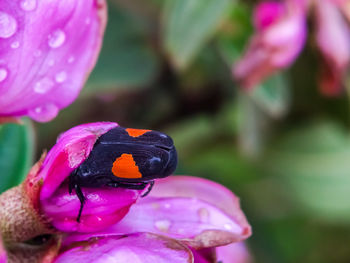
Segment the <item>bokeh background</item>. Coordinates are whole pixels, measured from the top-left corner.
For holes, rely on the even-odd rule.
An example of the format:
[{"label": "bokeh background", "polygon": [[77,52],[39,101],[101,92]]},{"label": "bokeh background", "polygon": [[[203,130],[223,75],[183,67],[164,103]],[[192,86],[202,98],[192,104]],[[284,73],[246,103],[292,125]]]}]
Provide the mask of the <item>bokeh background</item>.
[{"label": "bokeh background", "polygon": [[173,137],[179,153],[179,164],[176,174],[186,174],[212,179],[232,189],[241,199],[242,206],[253,228],[253,236],[247,241],[247,245],[256,263],[287,263],[296,262],[319,263],[350,263],[350,140],[349,133],[350,123],[348,94],[345,87],[340,96],[330,97],[320,94],[318,86],[318,65],[320,60],[316,51],[312,31],[302,53],[289,69],[277,73],[250,92],[243,90],[232,77],[232,66],[242,54],[253,32],[252,11],[256,1],[206,0],[110,0],[109,5],[109,20],[102,50],[98,63],[77,101],[62,111],[53,122],[41,124],[24,120],[24,125],[7,124],[0,128],[0,169],[3,176],[0,185],[0,192],[19,183],[35,160],[39,158],[44,149],[50,149],[60,133],[78,124],[97,121],[114,121],[125,127],[156,129],[167,133]]}]

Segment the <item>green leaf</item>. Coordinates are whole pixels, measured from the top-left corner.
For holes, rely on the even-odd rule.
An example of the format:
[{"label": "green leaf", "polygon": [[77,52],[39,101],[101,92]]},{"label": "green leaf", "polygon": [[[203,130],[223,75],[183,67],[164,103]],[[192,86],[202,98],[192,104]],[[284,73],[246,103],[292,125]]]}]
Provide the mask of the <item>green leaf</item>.
[{"label": "green leaf", "polygon": [[232,1],[228,0],[175,0],[169,0],[165,2],[164,15],[164,28],[163,37],[164,45],[172,60],[176,67],[182,70],[187,67],[206,42],[213,34],[224,18],[230,8]]},{"label": "green leaf", "polygon": [[156,56],[149,43],[144,25],[134,17],[122,10],[120,10],[113,5],[109,6],[109,18],[102,49],[99,58],[98,62],[88,81],[87,86],[83,91],[85,93],[99,93],[102,91],[112,91],[120,89],[133,88],[137,88],[142,87],[148,84],[157,76],[159,68],[159,63]]},{"label": "green leaf", "polygon": [[335,223],[343,222],[348,224],[350,221],[350,193],[349,189],[350,181],[350,137],[341,127],[328,123],[316,124],[318,125],[309,126],[291,133],[284,138],[276,145],[271,150],[263,161],[265,170],[268,174],[273,176],[278,184],[277,189],[283,189],[284,195],[286,199],[291,201],[298,210],[305,213],[311,217]]},{"label": "green leaf", "polygon": [[252,13],[252,9],[247,3],[241,2],[237,2],[232,9],[228,19],[226,20],[222,30],[221,29],[218,35],[217,42],[218,49],[227,65],[231,67],[234,62],[240,57],[244,50],[247,44],[249,39],[253,33],[253,26],[251,22]]},{"label": "green leaf", "polygon": [[284,116],[287,112],[288,108],[290,104],[290,94],[287,80],[284,76],[280,74],[276,74],[268,79],[263,83],[253,90],[250,95],[257,105],[261,109],[270,116],[275,118],[279,118]]},{"label": "green leaf", "polygon": [[11,124],[0,125],[0,169],[1,173],[0,188],[0,193],[11,187],[17,185],[24,180],[32,164],[33,156],[33,129],[29,120],[24,120],[24,125],[9,123]]}]

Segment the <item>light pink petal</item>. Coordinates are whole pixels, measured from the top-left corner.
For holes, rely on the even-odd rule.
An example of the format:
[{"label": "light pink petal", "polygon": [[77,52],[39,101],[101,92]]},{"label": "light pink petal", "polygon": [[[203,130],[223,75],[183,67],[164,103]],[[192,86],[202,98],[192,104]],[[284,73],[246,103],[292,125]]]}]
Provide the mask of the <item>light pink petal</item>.
[{"label": "light pink petal", "polygon": [[[142,232],[149,232],[164,235],[176,239],[185,243],[194,248],[200,248],[218,246],[240,241],[246,239],[250,234],[250,229],[249,225],[243,225],[237,220],[216,207],[206,202],[195,198],[172,197],[164,198],[148,197],[141,200],[131,207],[129,213],[119,222],[111,227],[106,229],[99,233],[94,233],[91,235],[99,235],[124,234]],[[84,240],[90,235],[78,235],[69,237],[66,241],[68,243],[79,240]]]},{"label": "light pink petal", "polygon": [[[287,0],[284,7],[278,7],[261,8],[258,4],[255,20],[262,20],[257,22],[260,26],[250,41],[246,50],[242,57],[235,65],[233,71],[234,77],[247,89],[252,88],[279,70],[286,68],[292,64],[301,51],[306,41],[306,19],[305,0]],[[263,19],[267,19],[269,22],[263,22]],[[271,10],[276,13],[271,15]],[[284,14],[280,13],[283,8]]]},{"label": "light pink petal", "polygon": [[193,257],[191,252],[187,247],[176,241],[157,235],[145,233],[120,237],[114,236],[99,238],[93,238],[88,242],[84,242],[76,245],[72,244],[71,248],[63,253],[56,259],[55,263],[74,263],[78,262],[91,263],[160,263],[189,263],[193,262]]},{"label": "light pink petal", "polygon": [[236,243],[230,244],[226,246],[217,247],[216,249],[217,259],[218,262],[241,263],[252,263],[253,261],[251,256],[244,243],[240,242],[241,243]]},{"label": "light pink petal", "polygon": [[0,263],[6,263],[7,261],[6,251],[5,250],[3,246],[2,239],[0,236]]},{"label": "light pink petal", "polygon": [[317,30],[316,37],[317,42],[326,64],[321,79],[321,90],[328,95],[334,95],[339,94],[343,78],[350,61],[350,35],[349,26],[345,20],[337,6],[329,0],[325,0],[316,5]]},{"label": "light pink petal", "polygon": [[69,232],[73,231],[84,232],[98,231],[117,222],[126,215],[131,205],[137,200],[142,191],[123,189],[103,188],[95,189],[83,188],[83,193],[87,200],[84,206],[80,223],[76,222],[80,206],[80,203],[74,190],[71,196],[68,191],[68,185],[66,181],[68,177],[89,155],[97,139],[103,134],[113,128],[118,126],[118,124],[109,122],[100,122],[81,125],[73,128],[62,134],[52,149],[51,149],[42,163],[38,177],[42,179],[43,183],[40,193],[40,201],[41,209],[56,228],[62,231]]},{"label": "light pink petal", "polygon": [[86,0],[82,1],[60,0],[20,0],[16,1],[10,0],[0,0],[0,116],[20,116],[27,115],[38,121],[48,121],[55,117],[60,109],[66,107],[76,98],[95,63],[100,49],[106,20],[106,5],[104,0]]},{"label": "light pink petal", "polygon": [[241,225],[250,228],[250,227],[243,212],[240,207],[240,201],[238,197],[233,194],[234,193],[222,185],[207,179],[190,176],[171,176],[157,181],[149,196],[158,197],[185,197],[196,198],[207,202],[221,209],[226,213],[240,222]]}]

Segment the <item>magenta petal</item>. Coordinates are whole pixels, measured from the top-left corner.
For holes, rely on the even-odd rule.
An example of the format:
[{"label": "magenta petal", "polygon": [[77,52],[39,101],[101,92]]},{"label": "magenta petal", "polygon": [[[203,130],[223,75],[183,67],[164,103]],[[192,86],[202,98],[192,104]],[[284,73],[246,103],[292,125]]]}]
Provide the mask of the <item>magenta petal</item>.
[{"label": "magenta petal", "polygon": [[[142,232],[147,232],[165,235],[183,242],[194,248],[200,248],[224,245],[246,239],[250,234],[250,225],[240,224],[240,220],[236,220],[216,207],[204,201],[199,200],[195,198],[184,198],[180,197],[174,198],[163,198],[149,197],[138,201],[130,210],[128,214],[118,223],[98,233],[91,234],[96,236],[103,235],[124,234]],[[75,241],[84,240],[91,236],[78,235],[69,237],[65,242],[68,243]]]},{"label": "magenta petal", "polygon": [[63,253],[56,259],[55,263],[71,263],[81,262],[88,263],[92,262],[97,263],[168,263],[189,263],[193,262],[193,257],[191,252],[187,247],[176,241],[157,235],[146,233],[123,236],[113,236],[101,238],[94,238],[82,244],[78,244],[67,251]]},{"label": "magenta petal", "polygon": [[[280,7],[280,10],[284,9],[284,13],[280,13],[271,15],[270,10],[266,8],[261,10],[257,9],[258,30],[251,39],[245,52],[240,60],[235,65],[233,71],[234,77],[241,83],[244,88],[249,89],[261,83],[266,78],[270,76],[279,70],[286,68],[292,64],[301,51],[306,41],[306,9],[305,11],[306,0],[286,0],[284,8]],[[269,22],[263,22],[263,19],[267,19]],[[276,7],[272,11],[276,12]],[[262,14],[263,11],[267,13]]]},{"label": "magenta petal", "polygon": [[131,205],[135,203],[141,193],[141,191],[118,188],[119,189],[109,188],[102,189],[86,188],[82,189],[86,200],[79,224],[77,221],[78,212],[80,207],[80,202],[76,194],[69,195],[68,190],[68,186],[64,187],[60,187],[50,198],[41,201],[42,210],[49,219],[54,227],[59,230],[65,232],[92,232],[101,230],[121,220],[127,213]]},{"label": "magenta petal", "polygon": [[0,116],[20,116],[27,115],[38,121],[48,121],[55,117],[60,109],[66,107],[76,98],[95,63],[100,49],[106,20],[106,5],[104,0],[87,0],[81,1],[59,0],[24,0],[18,1],[0,0],[1,9],[0,14]]},{"label": "magenta petal", "polygon": [[254,17],[254,23],[255,27],[259,30],[263,30],[272,24],[280,18],[285,11],[284,5],[278,2],[263,2],[258,4],[254,10],[253,19]]},{"label": "magenta petal", "polygon": [[217,258],[218,262],[242,263],[249,263],[253,262],[253,261],[244,243],[240,242],[241,243],[236,243],[230,244],[226,246],[217,247],[216,250]]}]

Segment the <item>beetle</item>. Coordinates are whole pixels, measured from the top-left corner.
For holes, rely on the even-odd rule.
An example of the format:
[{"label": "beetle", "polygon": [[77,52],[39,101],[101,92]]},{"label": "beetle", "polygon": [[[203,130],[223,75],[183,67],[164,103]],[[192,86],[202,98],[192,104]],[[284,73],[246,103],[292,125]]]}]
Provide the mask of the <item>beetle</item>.
[{"label": "beetle", "polygon": [[177,153],[172,139],[167,135],[158,131],[126,128],[118,126],[110,130],[98,138],[93,147],[87,159],[69,175],[68,179],[69,193],[72,194],[73,188],[81,204],[77,220],[79,223],[86,199],[81,189],[83,187],[93,188],[104,187],[117,187],[140,190],[145,189],[148,184],[150,186],[142,196],[146,196],[151,190],[154,184],[155,179],[167,177],[175,171],[177,164]]}]

